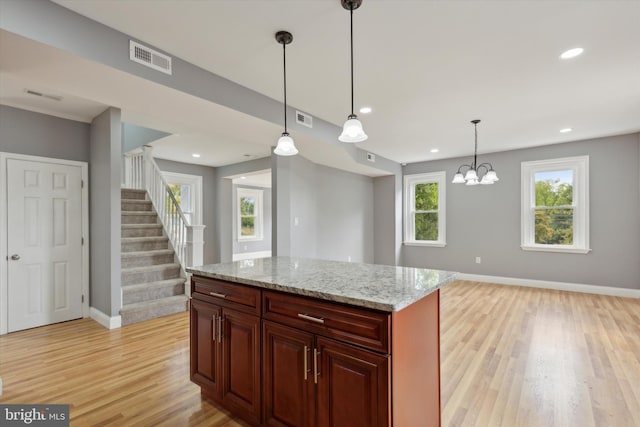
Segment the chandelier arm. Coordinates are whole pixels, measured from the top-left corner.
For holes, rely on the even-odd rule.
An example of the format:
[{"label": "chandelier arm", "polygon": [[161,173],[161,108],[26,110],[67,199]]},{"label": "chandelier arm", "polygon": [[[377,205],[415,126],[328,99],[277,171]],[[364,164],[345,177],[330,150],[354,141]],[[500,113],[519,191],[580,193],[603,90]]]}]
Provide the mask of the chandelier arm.
[{"label": "chandelier arm", "polygon": [[458,173],[462,173],[462,168],[466,167],[470,169],[473,169],[472,165],[464,164],[462,165],[458,168],[457,174]]},{"label": "chandelier arm", "polygon": [[487,162],[481,164],[476,168],[476,172],[479,172],[480,167],[485,169],[485,174],[491,170],[493,170],[493,168],[491,164]]}]

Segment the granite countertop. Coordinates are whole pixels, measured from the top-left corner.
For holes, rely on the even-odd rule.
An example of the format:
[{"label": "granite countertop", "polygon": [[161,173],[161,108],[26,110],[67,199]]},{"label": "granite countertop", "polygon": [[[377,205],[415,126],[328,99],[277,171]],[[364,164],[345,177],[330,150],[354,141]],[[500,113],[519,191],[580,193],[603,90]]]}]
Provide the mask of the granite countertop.
[{"label": "granite countertop", "polygon": [[192,274],[305,296],[390,312],[399,311],[433,292],[453,280],[457,273],[437,270],[369,264],[286,257],[273,257],[191,267],[186,270]]}]

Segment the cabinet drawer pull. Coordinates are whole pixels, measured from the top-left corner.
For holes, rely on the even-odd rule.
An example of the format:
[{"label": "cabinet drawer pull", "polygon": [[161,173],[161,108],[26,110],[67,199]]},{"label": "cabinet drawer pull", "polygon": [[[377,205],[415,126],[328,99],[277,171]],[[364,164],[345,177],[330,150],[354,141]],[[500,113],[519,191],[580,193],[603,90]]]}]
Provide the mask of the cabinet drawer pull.
[{"label": "cabinet drawer pull", "polygon": [[320,354],[320,352],[316,349],[314,347],[313,353],[314,351],[314,383],[317,384],[318,382],[318,378],[320,375],[320,373],[318,369],[318,357]]},{"label": "cabinet drawer pull", "polygon": [[307,354],[309,350],[307,346],[305,344],[304,349],[304,355],[303,353],[304,361],[304,380],[306,381],[308,378],[308,369]]},{"label": "cabinet drawer pull", "polygon": [[226,295],[224,294],[213,292],[209,292],[209,295],[219,298],[225,299],[226,297]]},{"label": "cabinet drawer pull", "polygon": [[307,314],[305,314],[299,313],[298,316],[300,318],[311,321],[316,323],[323,324],[325,322],[323,318],[319,318],[311,316]]}]

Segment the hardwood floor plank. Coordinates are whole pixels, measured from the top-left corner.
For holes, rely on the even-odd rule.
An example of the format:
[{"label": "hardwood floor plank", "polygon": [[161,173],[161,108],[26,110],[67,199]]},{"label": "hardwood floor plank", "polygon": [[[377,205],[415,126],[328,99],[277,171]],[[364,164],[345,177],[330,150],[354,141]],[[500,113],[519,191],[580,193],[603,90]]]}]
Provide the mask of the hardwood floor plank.
[{"label": "hardwood floor plank", "polygon": [[[442,411],[443,426],[640,427],[640,300],[458,281],[441,290]],[[215,407],[210,401],[201,397],[199,388],[189,381],[188,313],[182,313],[108,331],[89,318],[0,336],[0,374],[4,383],[4,393],[0,398],[1,403],[64,403],[71,404],[71,426],[188,426],[247,427],[244,422]]]}]

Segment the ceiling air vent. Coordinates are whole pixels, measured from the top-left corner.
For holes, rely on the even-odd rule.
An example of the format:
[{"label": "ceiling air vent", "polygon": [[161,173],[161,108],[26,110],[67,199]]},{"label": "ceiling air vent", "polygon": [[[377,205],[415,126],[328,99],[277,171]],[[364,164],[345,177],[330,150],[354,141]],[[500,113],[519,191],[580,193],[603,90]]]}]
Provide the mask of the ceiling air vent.
[{"label": "ceiling air vent", "polygon": [[307,127],[312,128],[313,126],[313,117],[305,113],[296,110],[296,123],[298,123]]},{"label": "ceiling air vent", "polygon": [[172,74],[172,58],[154,50],[131,40],[130,41],[130,59],[133,61],[170,75]]},{"label": "ceiling air vent", "polygon": [[48,94],[29,89],[25,89],[24,92],[27,94],[40,97],[45,98],[56,101],[61,101],[62,97],[60,96]]}]

